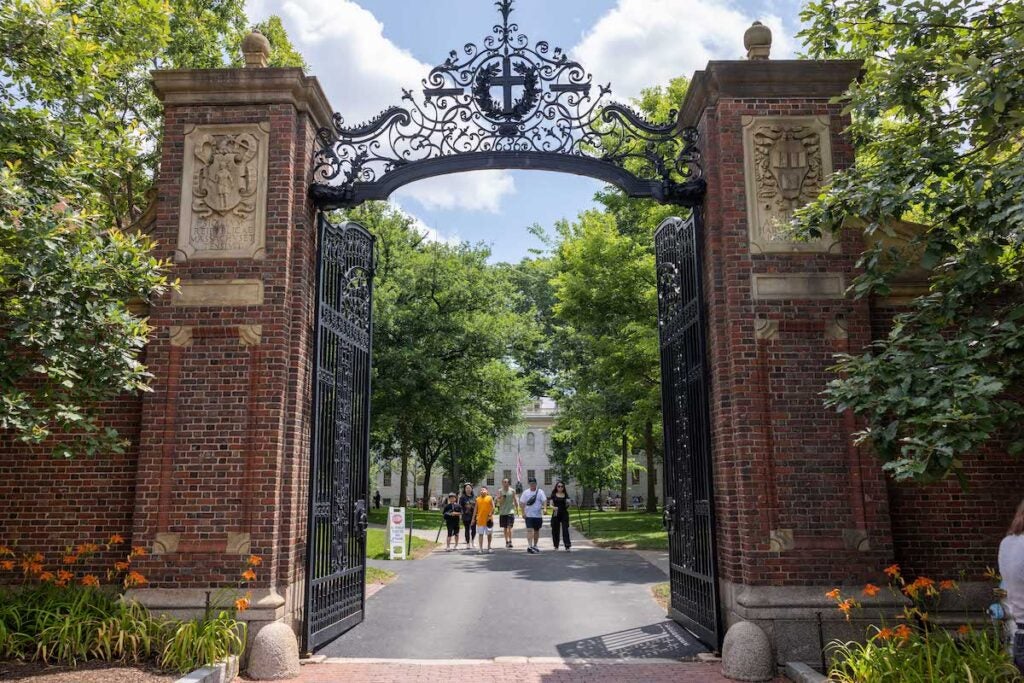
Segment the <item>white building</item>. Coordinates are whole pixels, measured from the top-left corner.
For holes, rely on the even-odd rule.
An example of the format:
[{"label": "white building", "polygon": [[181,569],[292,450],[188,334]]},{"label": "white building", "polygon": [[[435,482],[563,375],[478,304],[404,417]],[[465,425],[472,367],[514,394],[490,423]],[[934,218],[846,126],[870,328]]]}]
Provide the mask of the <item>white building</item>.
[{"label": "white building", "polygon": [[[515,485],[517,481],[517,463],[521,462],[521,484],[525,488],[530,477],[535,477],[540,487],[549,493],[559,477],[551,461],[551,435],[558,409],[555,401],[547,397],[540,397],[533,400],[525,407],[520,425],[513,433],[497,440],[495,447],[495,459],[493,471],[476,485],[486,484],[493,491],[495,486],[500,486],[501,480],[507,478]],[[400,488],[400,471],[385,468],[374,476],[371,485],[372,492],[380,491],[383,505],[398,504]],[[637,469],[630,473],[628,484],[628,496],[646,496],[648,473]],[[419,500],[423,490],[423,473],[414,461],[409,463],[408,495]],[[440,501],[443,497],[442,464],[438,462],[431,477],[428,495]],[[581,502],[583,490],[570,481],[567,485],[571,498]],[[660,485],[661,465],[654,472],[655,488],[660,498],[661,492]]]}]

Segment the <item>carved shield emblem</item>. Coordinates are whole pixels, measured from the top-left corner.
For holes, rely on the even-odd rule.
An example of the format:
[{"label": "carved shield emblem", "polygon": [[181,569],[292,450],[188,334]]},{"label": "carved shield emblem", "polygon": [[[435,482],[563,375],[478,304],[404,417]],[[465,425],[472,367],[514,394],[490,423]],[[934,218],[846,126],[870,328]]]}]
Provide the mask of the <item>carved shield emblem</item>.
[{"label": "carved shield emblem", "polygon": [[235,211],[248,212],[252,210],[251,199],[256,190],[256,171],[253,162],[257,154],[257,142],[251,134],[233,135],[207,135],[195,149],[195,154],[201,164],[196,180],[194,195],[196,200],[194,208],[199,214],[209,216],[212,212],[223,215]]},{"label": "carved shield emblem", "polygon": [[778,189],[784,201],[795,201],[800,199],[810,168],[807,151],[802,142],[796,139],[793,131],[787,129],[781,139],[776,141],[770,153],[770,167],[775,177]]}]

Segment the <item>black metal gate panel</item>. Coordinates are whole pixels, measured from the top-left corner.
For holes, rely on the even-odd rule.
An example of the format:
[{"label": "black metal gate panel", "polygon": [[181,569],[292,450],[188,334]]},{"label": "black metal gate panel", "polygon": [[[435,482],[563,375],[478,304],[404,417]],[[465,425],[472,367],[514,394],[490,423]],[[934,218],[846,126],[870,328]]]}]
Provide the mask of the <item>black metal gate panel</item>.
[{"label": "black metal gate panel", "polygon": [[670,615],[713,649],[720,648],[721,624],[718,595],[708,385],[704,309],[701,275],[701,217],[699,208],[693,208],[688,219],[668,218],[658,228],[655,235],[659,307],[659,326],[663,404],[665,525],[669,535],[670,565]]},{"label": "black metal gate panel", "polygon": [[305,629],[305,649],[311,652],[363,621],[368,487],[371,355],[372,341],[372,293],[374,238],[365,228],[353,222],[334,225],[321,213],[318,219],[319,246],[314,347],[315,368],[312,425],[312,448],[309,487]]}]

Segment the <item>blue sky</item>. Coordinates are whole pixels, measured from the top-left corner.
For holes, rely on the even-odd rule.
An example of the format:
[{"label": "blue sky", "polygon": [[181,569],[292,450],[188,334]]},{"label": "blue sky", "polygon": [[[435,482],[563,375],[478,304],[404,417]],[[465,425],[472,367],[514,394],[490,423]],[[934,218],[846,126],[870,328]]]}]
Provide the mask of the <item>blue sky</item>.
[{"label": "blue sky", "polygon": [[[697,0],[517,0],[513,17],[531,41],[546,40],[553,46],[562,47],[594,75],[595,82],[611,83],[614,96],[624,100],[637,94],[642,87],[662,84],[675,75],[688,75],[711,59],[742,59],[742,32],[756,18],[774,29],[773,57],[786,58],[795,52],[800,2]],[[249,0],[247,10],[253,22],[277,13],[324,88],[333,107],[351,124],[367,120],[386,107],[399,102],[402,87],[418,89],[428,70],[466,42],[480,43],[499,18],[492,0]],[[434,239],[485,242],[493,247],[493,260],[516,261],[540,244],[526,231],[535,222],[549,229],[557,219],[572,218],[593,204],[593,193],[602,186],[598,181],[568,175],[519,171],[482,171],[420,181],[398,190],[391,200],[418,220]]]}]

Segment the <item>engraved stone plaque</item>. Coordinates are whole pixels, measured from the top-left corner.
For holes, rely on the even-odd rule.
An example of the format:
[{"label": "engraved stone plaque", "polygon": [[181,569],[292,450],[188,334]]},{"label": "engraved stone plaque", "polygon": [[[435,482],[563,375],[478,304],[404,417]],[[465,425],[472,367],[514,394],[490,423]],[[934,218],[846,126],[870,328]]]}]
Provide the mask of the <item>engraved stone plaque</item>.
[{"label": "engraved stone plaque", "polygon": [[263,122],[254,124],[197,125],[186,131],[184,151],[180,220],[176,261],[214,258],[262,258],[264,254],[267,188],[269,124]]},{"label": "engraved stone plaque", "polygon": [[795,241],[787,237],[784,227],[796,209],[805,205],[817,196],[830,177],[832,169],[829,120],[827,116],[802,116],[798,117],[743,117],[743,140],[750,243],[752,253],[785,252],[819,252],[838,251],[838,241],[831,235],[805,242]]}]

